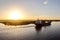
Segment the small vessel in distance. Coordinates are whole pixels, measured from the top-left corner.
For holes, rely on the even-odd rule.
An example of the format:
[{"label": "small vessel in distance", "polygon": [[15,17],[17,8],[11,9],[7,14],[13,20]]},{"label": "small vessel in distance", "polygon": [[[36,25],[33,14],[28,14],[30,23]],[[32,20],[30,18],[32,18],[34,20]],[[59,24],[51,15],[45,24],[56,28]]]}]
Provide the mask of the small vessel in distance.
[{"label": "small vessel in distance", "polygon": [[38,19],[37,19],[35,23],[35,25],[40,26],[50,25],[51,23],[51,21],[47,21],[43,20],[42,21]]}]

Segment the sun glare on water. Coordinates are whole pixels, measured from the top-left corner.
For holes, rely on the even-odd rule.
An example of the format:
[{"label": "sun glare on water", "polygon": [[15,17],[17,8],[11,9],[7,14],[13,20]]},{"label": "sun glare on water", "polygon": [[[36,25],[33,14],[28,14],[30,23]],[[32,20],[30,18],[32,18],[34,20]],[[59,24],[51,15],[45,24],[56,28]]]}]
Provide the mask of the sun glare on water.
[{"label": "sun glare on water", "polygon": [[17,20],[22,19],[22,13],[17,11],[14,11],[9,14],[9,19],[13,20]]}]

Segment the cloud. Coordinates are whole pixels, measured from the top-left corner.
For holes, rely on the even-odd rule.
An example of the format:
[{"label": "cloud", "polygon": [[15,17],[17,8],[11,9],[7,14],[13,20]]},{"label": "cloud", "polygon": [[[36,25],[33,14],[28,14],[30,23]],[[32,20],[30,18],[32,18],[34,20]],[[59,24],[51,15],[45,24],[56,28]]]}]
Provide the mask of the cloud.
[{"label": "cloud", "polygon": [[45,5],[49,4],[48,3],[48,0],[46,0],[42,3]]}]

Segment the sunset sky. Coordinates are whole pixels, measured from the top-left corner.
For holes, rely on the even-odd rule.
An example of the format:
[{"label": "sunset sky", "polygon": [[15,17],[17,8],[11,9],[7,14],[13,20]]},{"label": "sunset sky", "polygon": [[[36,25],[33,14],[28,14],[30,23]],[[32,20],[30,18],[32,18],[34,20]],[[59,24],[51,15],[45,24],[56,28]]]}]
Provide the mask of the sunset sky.
[{"label": "sunset sky", "polygon": [[3,19],[8,17],[11,11],[19,10],[20,13],[21,11],[20,15],[21,13],[23,17],[35,17],[33,18],[38,17],[40,16],[41,18],[46,17],[52,17],[57,18],[55,17],[60,17],[60,0],[0,0],[0,18],[2,18]]}]

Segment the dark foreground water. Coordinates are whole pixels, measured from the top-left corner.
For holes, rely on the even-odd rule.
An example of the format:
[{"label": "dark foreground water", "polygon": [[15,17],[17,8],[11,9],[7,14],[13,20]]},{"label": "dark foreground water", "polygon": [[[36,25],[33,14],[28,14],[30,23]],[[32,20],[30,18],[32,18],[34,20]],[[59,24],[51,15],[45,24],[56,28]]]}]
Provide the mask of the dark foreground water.
[{"label": "dark foreground water", "polygon": [[36,27],[34,24],[25,25],[17,26],[9,26],[1,24],[0,25],[0,40],[60,40],[60,22],[53,22],[51,25],[45,26]]}]

